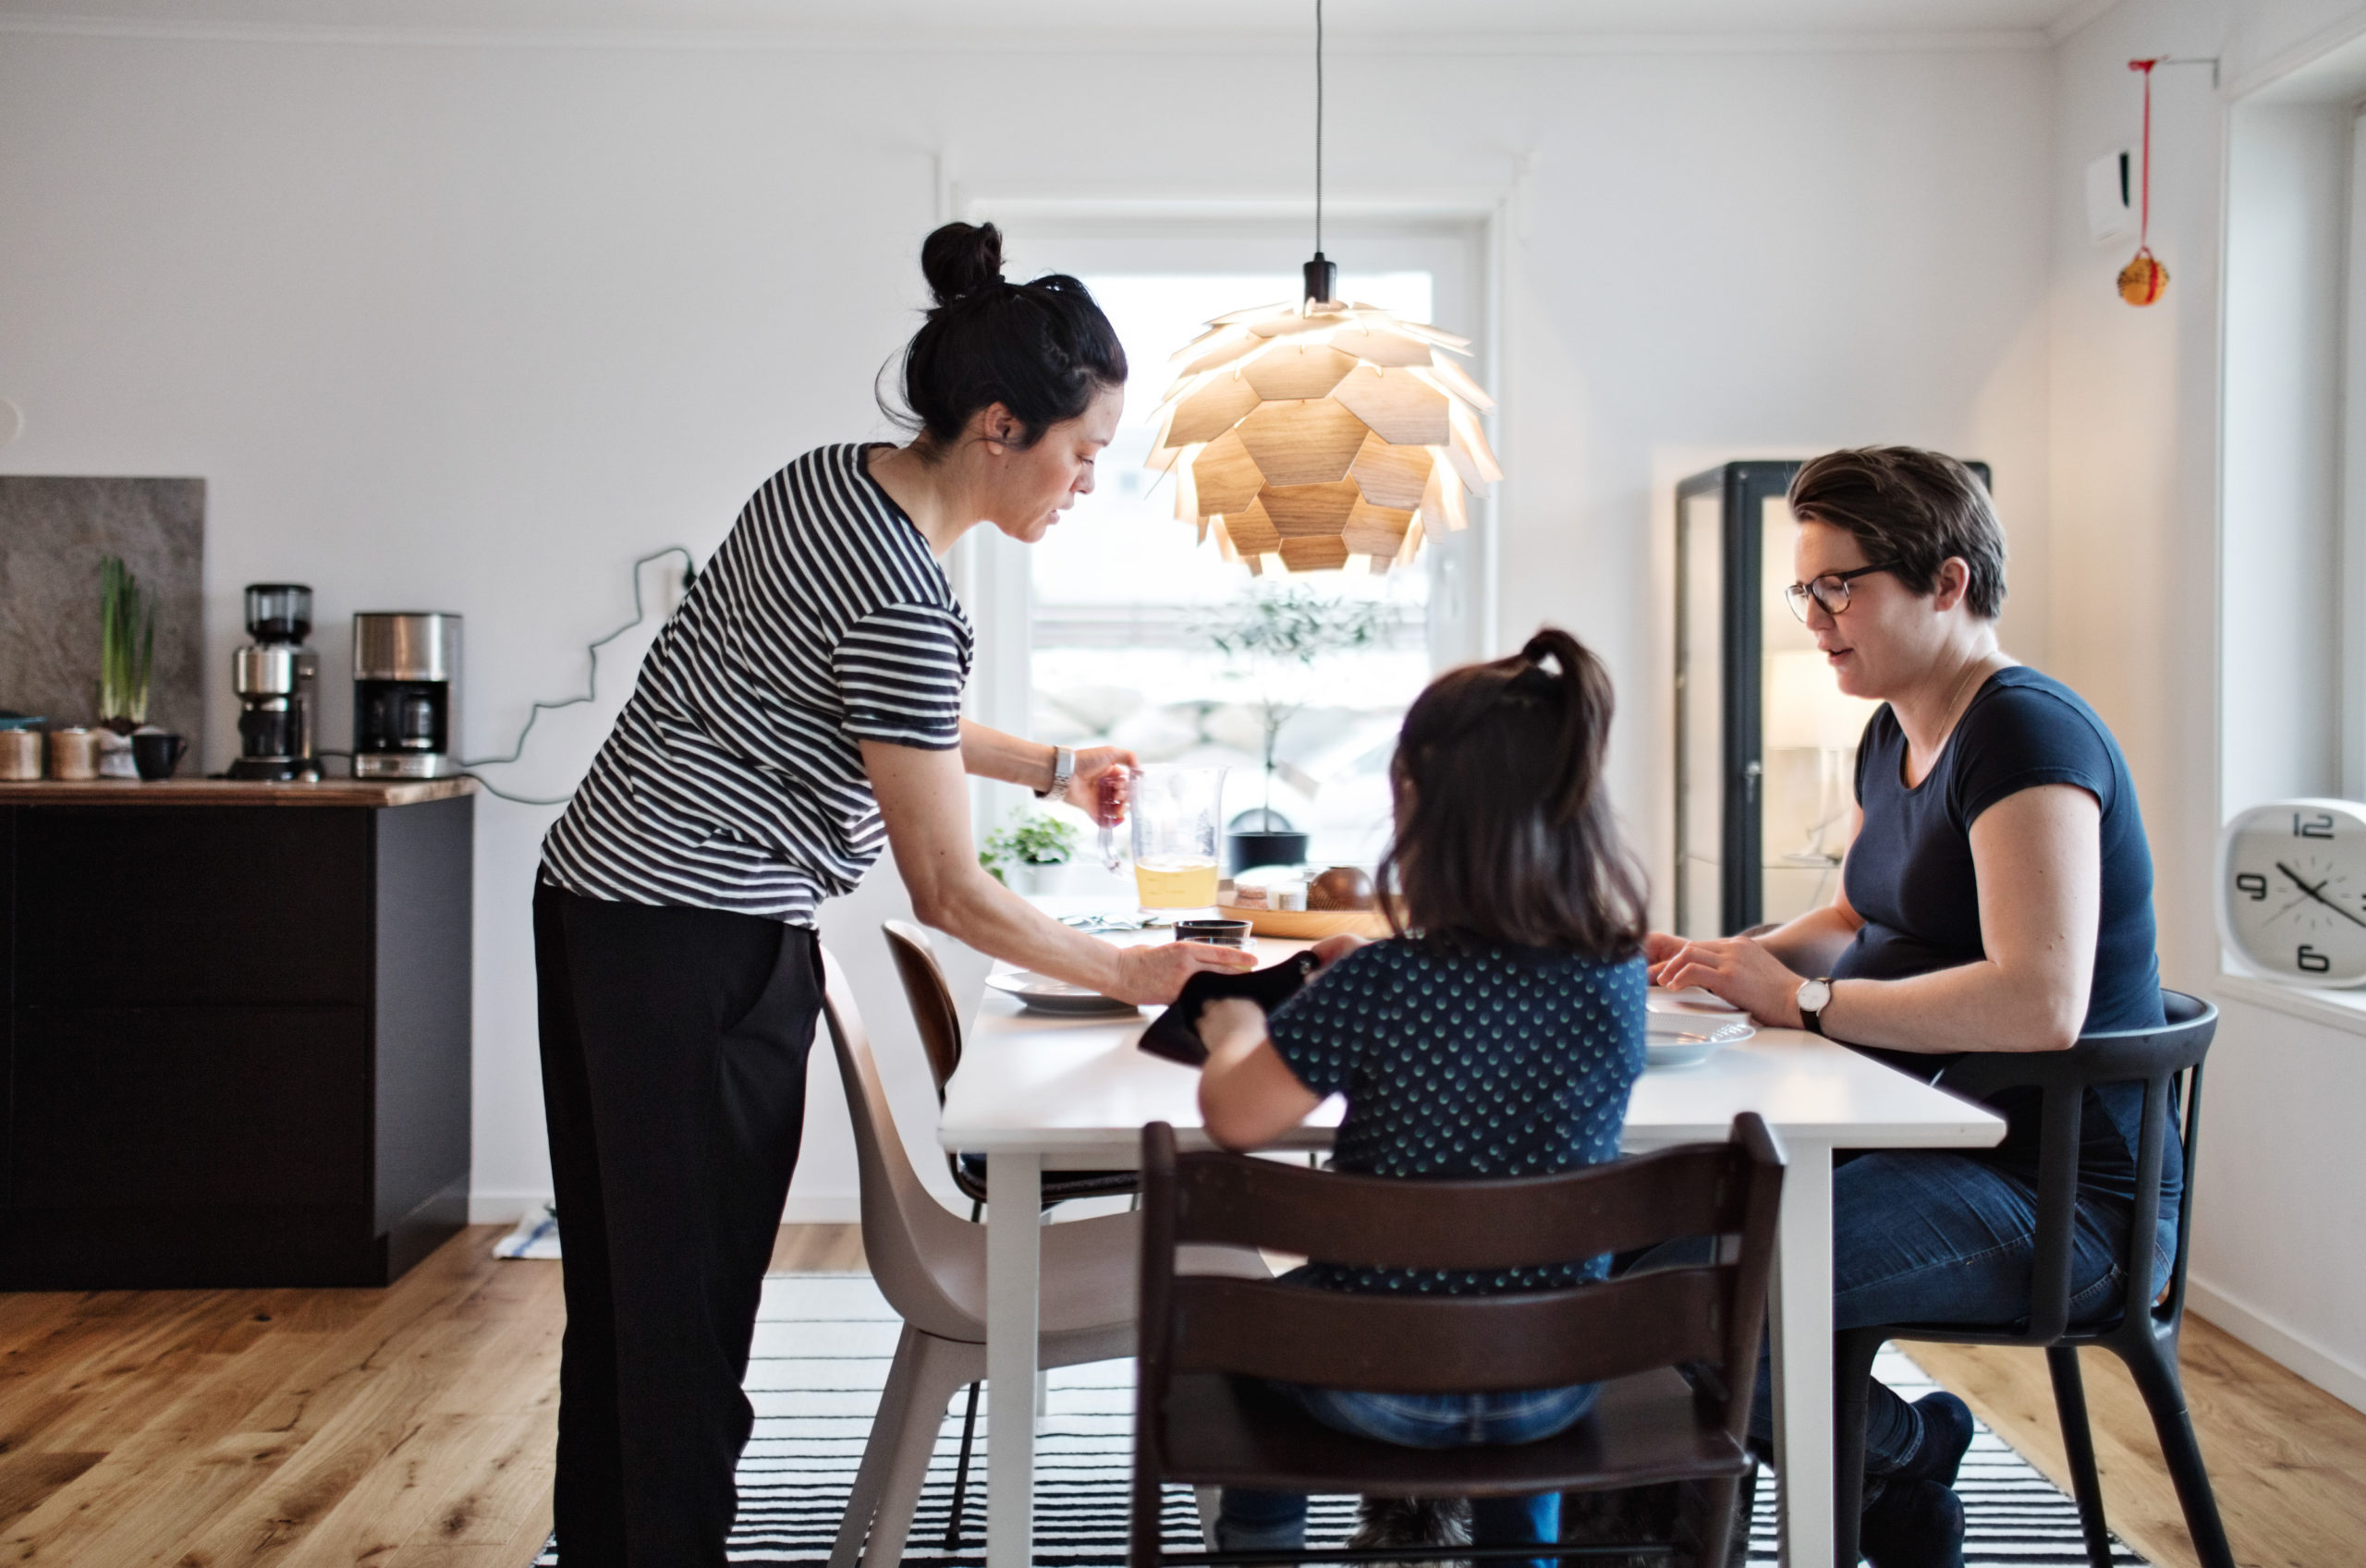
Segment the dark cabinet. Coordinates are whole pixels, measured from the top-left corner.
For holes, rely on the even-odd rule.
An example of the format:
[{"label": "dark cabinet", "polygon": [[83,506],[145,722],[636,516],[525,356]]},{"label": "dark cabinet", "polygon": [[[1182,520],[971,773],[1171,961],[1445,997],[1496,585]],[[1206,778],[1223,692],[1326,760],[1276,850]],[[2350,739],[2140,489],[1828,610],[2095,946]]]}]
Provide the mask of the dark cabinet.
[{"label": "dark cabinet", "polygon": [[0,1096],[0,1289],[384,1284],[465,1223],[470,1166],[472,797],[450,785],[232,785],[209,793],[193,784],[159,786],[161,793],[75,796],[72,785],[0,787],[0,955],[6,1072]]},{"label": "dark cabinet", "polygon": [[[1677,489],[1677,698],[1675,931],[1691,937],[1730,936],[1761,924],[1784,922],[1834,898],[1854,803],[1854,758],[1859,736],[1876,705],[1841,695],[1810,633],[1786,602],[1796,527],[1786,499],[1799,462],[1759,459],[1727,463],[1683,480]],[[1986,463],[1968,463],[1984,485],[1994,485]]]}]

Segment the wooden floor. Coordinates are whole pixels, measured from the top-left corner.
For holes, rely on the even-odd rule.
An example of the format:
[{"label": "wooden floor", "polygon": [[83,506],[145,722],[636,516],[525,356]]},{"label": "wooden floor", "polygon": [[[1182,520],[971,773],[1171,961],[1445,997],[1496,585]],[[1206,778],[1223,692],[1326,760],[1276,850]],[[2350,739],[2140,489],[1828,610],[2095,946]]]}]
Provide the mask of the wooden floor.
[{"label": "wooden floor", "polygon": [[[547,1536],[561,1308],[557,1264],[492,1260],[495,1226],[468,1231],[389,1290],[0,1295],[0,1562],[118,1568],[524,1568]],[[2204,1323],[2190,1324],[2184,1354],[2189,1392],[2238,1560],[2249,1568],[2343,1568],[2366,1562],[2366,1418]],[[2088,1388],[2114,1525],[2160,1568],[2194,1562],[2140,1404],[2126,1376],[2103,1356],[2088,1361]],[[1927,1367],[2058,1481],[2064,1476],[2043,1357],[2031,1353],[1915,1346]],[[859,1270],[864,1258],[853,1226],[785,1227],[773,1263],[781,1271]]]}]

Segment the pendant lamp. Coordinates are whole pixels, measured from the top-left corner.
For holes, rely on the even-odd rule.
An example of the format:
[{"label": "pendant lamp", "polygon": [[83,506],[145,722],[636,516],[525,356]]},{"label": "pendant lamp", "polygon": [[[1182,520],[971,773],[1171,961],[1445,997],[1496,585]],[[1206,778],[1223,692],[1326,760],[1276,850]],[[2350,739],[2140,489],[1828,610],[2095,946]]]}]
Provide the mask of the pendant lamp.
[{"label": "pendant lamp", "polygon": [[1426,532],[1467,527],[1466,492],[1482,496],[1502,476],[1478,419],[1494,403],[1453,359],[1469,355],[1469,339],[1336,298],[1336,267],[1322,251],[1322,0],[1316,0],[1316,249],[1304,267],[1304,298],[1222,315],[1172,359],[1180,369],[1160,408],[1149,467],[1177,479],[1177,515],[1255,573],[1337,570],[1361,556],[1374,573],[1414,557]]}]

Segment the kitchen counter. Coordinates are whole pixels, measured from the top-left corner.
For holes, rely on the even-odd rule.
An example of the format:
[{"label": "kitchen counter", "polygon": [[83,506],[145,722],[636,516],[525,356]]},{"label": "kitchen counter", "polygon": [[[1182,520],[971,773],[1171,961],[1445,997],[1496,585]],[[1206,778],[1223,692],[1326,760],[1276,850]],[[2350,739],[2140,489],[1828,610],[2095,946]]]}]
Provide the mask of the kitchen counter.
[{"label": "kitchen counter", "polygon": [[311,782],[276,782],[196,778],[148,781],[112,779],[91,781],[0,781],[0,807],[16,805],[261,806],[377,808],[414,805],[473,794],[476,781],[463,776],[414,781],[332,779]]}]

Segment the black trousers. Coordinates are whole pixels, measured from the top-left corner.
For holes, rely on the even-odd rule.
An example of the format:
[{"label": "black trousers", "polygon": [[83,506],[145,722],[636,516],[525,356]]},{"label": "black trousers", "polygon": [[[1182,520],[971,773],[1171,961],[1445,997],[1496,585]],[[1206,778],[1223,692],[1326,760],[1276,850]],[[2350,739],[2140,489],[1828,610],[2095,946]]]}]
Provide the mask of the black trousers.
[{"label": "black trousers", "polygon": [[823,990],[815,932],[753,917],[591,900],[539,884],[534,902],[543,1078],[564,1266],[565,1305],[555,1503],[557,1544],[564,1568],[721,1568],[737,1505],[735,1465],[752,1428],[753,1411],[742,1391],[759,1299],[801,1138],[807,1060]]}]

